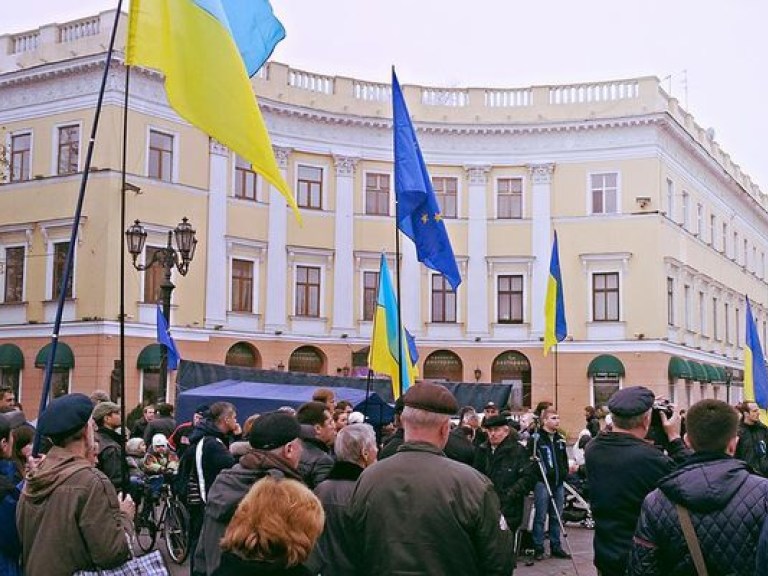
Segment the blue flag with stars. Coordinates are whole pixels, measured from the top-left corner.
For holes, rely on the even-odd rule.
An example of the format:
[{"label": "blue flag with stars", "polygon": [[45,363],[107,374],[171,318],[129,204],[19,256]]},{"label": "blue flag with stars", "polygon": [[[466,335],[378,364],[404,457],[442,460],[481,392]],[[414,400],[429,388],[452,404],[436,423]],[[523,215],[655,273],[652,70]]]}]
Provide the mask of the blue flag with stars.
[{"label": "blue flag with stars", "polygon": [[455,291],[461,282],[461,278],[437,199],[416,136],[398,80],[393,68],[392,75],[393,121],[394,143],[394,161],[397,225],[400,230],[415,243],[418,260],[430,268],[441,273],[446,279]]},{"label": "blue flag with stars", "polygon": [[158,305],[156,317],[157,325],[157,340],[159,343],[167,348],[167,370],[177,370],[180,357],[175,342],[170,334],[169,328],[160,305]]}]

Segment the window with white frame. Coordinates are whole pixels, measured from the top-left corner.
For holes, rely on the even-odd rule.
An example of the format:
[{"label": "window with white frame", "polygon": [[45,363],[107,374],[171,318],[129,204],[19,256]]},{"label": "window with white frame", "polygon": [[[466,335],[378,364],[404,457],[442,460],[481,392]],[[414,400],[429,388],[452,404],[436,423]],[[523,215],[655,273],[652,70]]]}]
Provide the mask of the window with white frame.
[{"label": "window with white frame", "polygon": [[388,216],[390,208],[390,175],[383,173],[376,173],[368,172],[365,177],[365,213],[368,215],[375,215]]},{"label": "window with white frame", "polygon": [[57,173],[57,174],[62,175],[72,174],[77,172],[79,167],[80,131],[80,126],[76,124],[58,127]]},{"label": "window with white frame", "polygon": [[170,134],[161,132],[157,130],[150,130],[149,135],[148,158],[148,177],[167,182],[172,182],[173,178],[173,172],[174,136]]},{"label": "window with white frame", "polygon": [[167,385],[165,379],[161,377],[161,372],[159,368],[144,368],[142,371],[142,403],[145,405],[155,404],[159,402],[165,402],[167,397]]},{"label": "window with white frame", "polygon": [[497,180],[497,219],[520,219],[523,215],[523,182],[522,178],[501,178]]},{"label": "window with white frame", "polygon": [[11,135],[10,140],[10,181],[15,182],[28,181],[31,177],[32,132],[25,132]]},{"label": "window with white frame", "polygon": [[[53,244],[52,281],[52,300],[58,299],[62,280],[65,274],[67,257],[69,246],[69,242],[58,242]],[[69,265],[69,275],[65,290],[65,298],[72,298],[73,294],[74,272],[74,257]]]},{"label": "window with white frame", "polygon": [[253,261],[233,258],[231,262],[231,310],[235,312],[253,313],[254,286],[254,265]]},{"label": "window with white frame", "polygon": [[668,218],[674,219],[674,185],[673,181],[669,177],[666,180],[667,213]]},{"label": "window with white frame", "polygon": [[727,256],[728,236],[728,226],[727,222],[722,222],[721,239],[721,251],[723,255]]},{"label": "window with white frame", "polygon": [[742,256],[743,260],[742,263],[745,268],[749,268],[748,255],[748,239],[744,237],[743,241],[743,245]]},{"label": "window with white frame", "polygon": [[503,324],[518,324],[523,322],[523,302],[524,280],[522,275],[501,275],[497,277],[497,307],[498,323]]},{"label": "window with white frame", "polygon": [[719,340],[718,315],[718,298],[715,296],[713,296],[712,301],[712,338],[715,340]]},{"label": "window with white frame", "polygon": [[683,191],[682,196],[682,219],[681,223],[686,230],[690,228],[690,196],[687,191]]},{"label": "window with white frame", "polygon": [[668,276],[666,280],[667,296],[667,314],[668,318],[667,320],[668,326],[674,326],[675,324],[674,289],[674,279]]},{"label": "window with white frame", "polygon": [[713,213],[710,216],[709,235],[708,242],[710,246],[715,247],[716,229],[716,217]]},{"label": "window with white frame", "polygon": [[740,310],[738,306],[734,309],[735,324],[736,344],[737,348],[741,346],[741,340],[740,317]]},{"label": "window with white frame", "polygon": [[257,191],[258,183],[257,174],[252,170],[252,165],[236,153],[235,160],[234,196],[237,198],[254,201],[257,201]]},{"label": "window with white frame", "polygon": [[295,310],[297,316],[314,317],[320,317],[320,311],[321,270],[319,267],[296,265],[296,280],[295,291],[296,295]]},{"label": "window with white frame", "polygon": [[[164,277],[164,268],[157,262],[143,272],[144,276],[143,297],[143,303],[158,303],[162,298],[162,292],[161,287]],[[156,254],[164,249],[154,246],[145,246],[145,251],[144,262],[148,264],[154,260]]]},{"label": "window with white frame", "polygon": [[433,187],[441,213],[444,218],[457,218],[458,194],[458,179],[455,177],[433,177],[432,180]]},{"label": "window with white frame", "polygon": [[299,165],[297,171],[298,171],[297,192],[297,205],[302,208],[321,210],[322,208],[323,177],[323,168],[314,166]]},{"label": "window with white frame", "polygon": [[704,227],[704,206],[700,203],[698,203],[696,209],[696,233],[703,241]]},{"label": "window with white frame", "polygon": [[595,374],[592,378],[592,397],[593,395],[592,405],[596,408],[600,408],[607,409],[609,399],[620,389],[620,377],[616,375],[606,374]]},{"label": "window with white frame", "polygon": [[699,291],[699,300],[698,304],[699,312],[700,334],[704,336],[708,335],[707,334],[706,317],[706,296],[704,291]]},{"label": "window with white frame", "polygon": [[684,326],[686,330],[692,330],[691,309],[691,286],[686,284],[684,287]]},{"label": "window with white frame", "polygon": [[457,308],[456,293],[443,275],[439,274],[433,274],[431,286],[431,300],[432,322],[437,323],[453,323],[457,322]]},{"label": "window with white frame", "polygon": [[5,303],[20,303],[24,301],[25,246],[23,246],[5,247],[4,284],[3,294]]},{"label": "window with white frame", "polygon": [[619,272],[610,272],[608,273],[594,273],[592,276],[592,297],[593,321],[597,322],[618,321],[620,317],[619,303],[620,301]]},{"label": "window with white frame", "polygon": [[733,242],[732,247],[731,256],[734,261],[738,263],[739,253],[739,234],[736,230],[733,233]]},{"label": "window with white frame", "polygon": [[379,279],[379,271],[363,271],[363,321],[371,321],[374,319],[377,303]]},{"label": "window with white frame", "polygon": [[591,205],[591,212],[594,214],[614,214],[618,212],[618,173],[612,172],[610,173],[599,173],[590,175]]},{"label": "window with white frame", "polygon": [[724,313],[724,328],[725,344],[731,344],[730,323],[730,306],[728,302],[724,302],[724,307],[723,305]]}]

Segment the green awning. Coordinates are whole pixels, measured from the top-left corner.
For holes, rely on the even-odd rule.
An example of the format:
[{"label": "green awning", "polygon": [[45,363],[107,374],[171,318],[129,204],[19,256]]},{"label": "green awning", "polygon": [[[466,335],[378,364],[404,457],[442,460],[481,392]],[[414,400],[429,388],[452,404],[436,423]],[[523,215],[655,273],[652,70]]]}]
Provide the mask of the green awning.
[{"label": "green awning", "polygon": [[692,373],[689,365],[687,361],[676,356],[670,357],[668,368],[668,377],[671,379],[692,379]]},{"label": "green awning", "polygon": [[692,375],[692,379],[701,383],[709,382],[710,380],[708,375],[704,367],[701,363],[695,361],[689,360],[688,363],[690,367]]},{"label": "green awning", "polygon": [[[75,366],[75,362],[74,355],[70,347],[65,342],[58,342],[56,348],[56,353],[53,364],[53,368],[65,368],[70,369]],[[42,348],[38,353],[35,360],[35,367],[40,368],[45,368],[52,344],[50,343]]]},{"label": "green awning", "polygon": [[148,369],[160,369],[162,356],[162,345],[155,343],[146,346],[140,353],[137,360],[137,368],[141,370]]},{"label": "green awning", "polygon": [[13,344],[8,343],[6,344],[0,345],[0,369],[4,369],[21,370],[24,365],[24,357],[22,352],[19,347]]},{"label": "green awning", "polygon": [[715,366],[708,364],[703,364],[709,378],[709,381],[714,383],[717,382],[724,382],[720,378],[719,372]]},{"label": "green awning", "polygon": [[625,369],[622,362],[619,359],[612,355],[605,354],[595,357],[590,363],[588,367],[587,374],[589,376],[597,375],[618,376],[625,376]]},{"label": "green awning", "polygon": [[718,373],[718,381],[722,382],[726,382],[727,380],[727,374],[725,368],[721,366],[716,366],[715,368]]}]

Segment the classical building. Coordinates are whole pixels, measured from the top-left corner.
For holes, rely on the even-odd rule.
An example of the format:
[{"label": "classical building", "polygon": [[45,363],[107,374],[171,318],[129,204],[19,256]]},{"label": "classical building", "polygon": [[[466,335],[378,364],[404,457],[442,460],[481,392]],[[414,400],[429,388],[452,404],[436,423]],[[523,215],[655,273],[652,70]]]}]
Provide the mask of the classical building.
[{"label": "classical building", "polygon": [[[441,276],[418,264],[410,241],[402,241],[401,282],[404,323],[417,339],[422,377],[456,381],[513,383],[515,409],[556,398],[568,429],[577,432],[585,404],[602,404],[619,385],[644,384],[686,406],[702,397],[740,400],[746,295],[751,296],[761,338],[766,342],[768,222],[766,196],[653,76],[576,85],[454,89],[405,85],[404,90],[464,280],[455,294]],[[281,197],[234,154],[179,118],[166,102],[162,77],[154,71],[131,69],[127,117],[127,190],[121,190],[121,165],[126,71],[121,48],[110,70],[95,144],[56,364],[56,392],[108,388],[118,351],[121,242],[120,203],[125,194],[128,223],[139,218],[148,232],[145,260],[165,245],[168,232],[185,216],[197,231],[198,247],[187,276],[173,275],[172,331],[184,359],[331,374],[365,373],[380,253],[384,251],[394,269],[395,234],[390,87],[358,79],[324,76],[270,61],[253,81],[283,175],[295,192],[305,224],[300,228]],[[34,411],[39,397],[56,303],[114,12],[0,38],[0,121],[6,161],[0,193],[0,367],[3,381],[19,387],[20,400]],[[160,379],[155,332],[155,309],[163,270],[136,271],[126,256],[127,404],[167,396]],[[569,336],[552,355],[542,355],[543,307],[553,231],[558,232]],[[126,20],[123,16],[118,43],[123,46]]]}]

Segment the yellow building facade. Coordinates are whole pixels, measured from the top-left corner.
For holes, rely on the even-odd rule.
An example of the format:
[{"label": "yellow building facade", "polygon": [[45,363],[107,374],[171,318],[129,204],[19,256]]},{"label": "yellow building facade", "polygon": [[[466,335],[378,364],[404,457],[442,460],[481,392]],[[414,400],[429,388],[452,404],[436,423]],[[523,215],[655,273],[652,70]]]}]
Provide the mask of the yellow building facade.
[{"label": "yellow building facade", "polygon": [[[510,382],[515,410],[555,398],[570,433],[579,432],[584,405],[602,405],[617,387],[643,383],[685,407],[703,396],[740,401],[746,296],[750,297],[762,342],[766,342],[768,221],[766,196],[653,76],[580,85],[454,89],[407,85],[403,87],[463,278],[455,294],[441,276],[419,264],[409,239],[402,239],[401,294],[404,323],[417,339],[423,378],[482,383]],[[127,223],[139,219],[148,231],[147,254],[165,245],[167,234],[185,216],[197,230],[198,246],[187,276],[173,275],[172,330],[183,359],[330,374],[365,374],[379,256],[384,251],[394,269],[395,237],[390,87],[358,79],[325,76],[270,62],[252,79],[281,170],[300,203],[304,225],[299,227],[283,198],[229,151],[178,117],[166,102],[161,75],[149,70],[131,69],[127,116]],[[90,18],[0,37],[0,130],[4,145],[0,191],[0,373],[32,414],[38,402],[63,263],[73,219],[114,11]],[[120,51],[109,74],[77,241],[72,286],[68,288],[55,381],[58,392],[108,388],[118,354],[121,241],[121,167],[126,68]],[[126,258],[126,405],[172,395],[159,384],[154,313],[162,271],[137,272]],[[553,354],[543,357],[544,300],[553,232],[558,232],[569,336]],[[126,19],[122,17],[118,44],[123,47]]]}]

